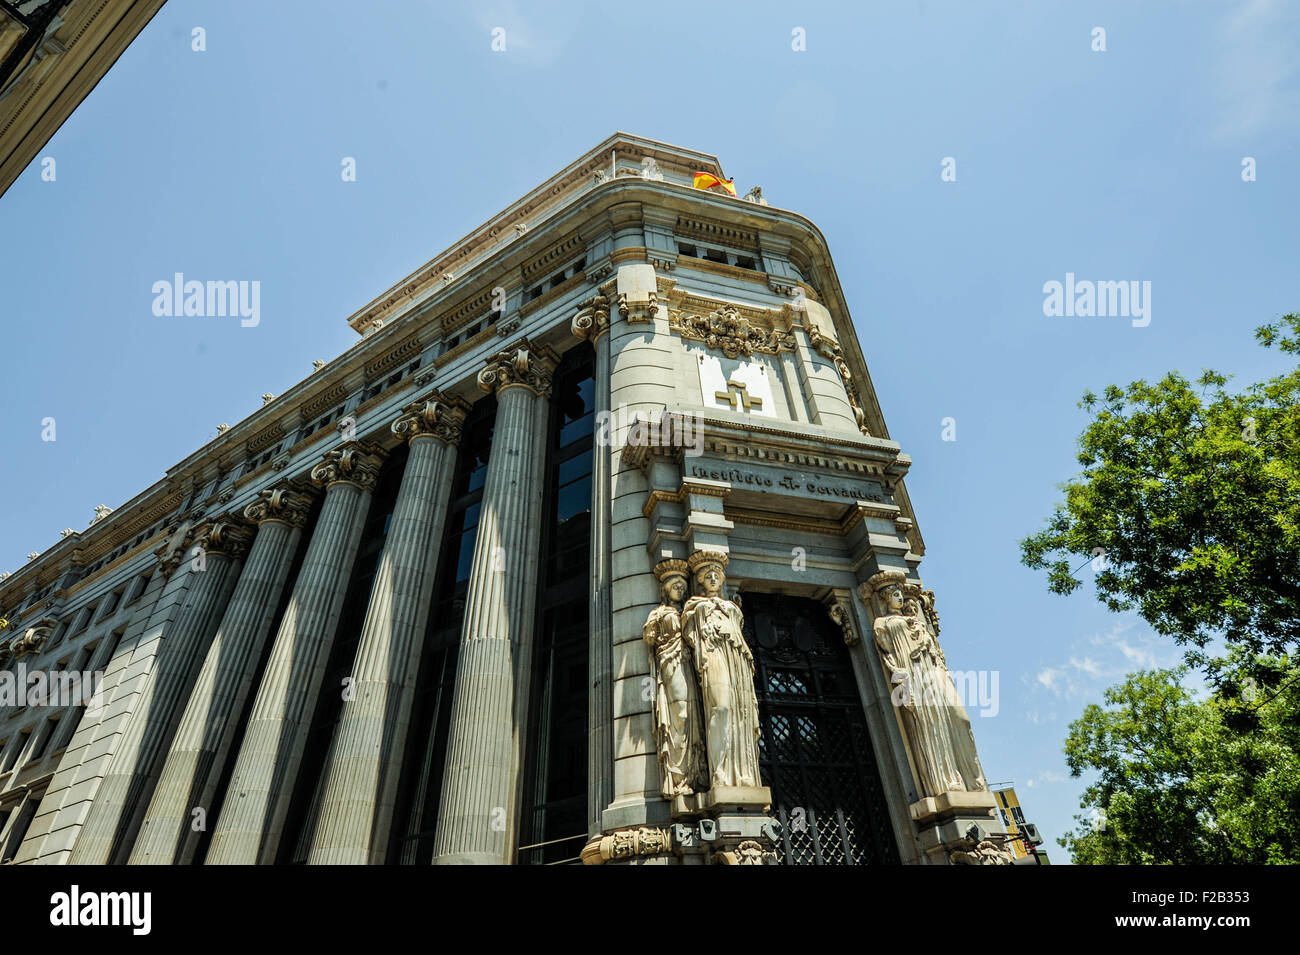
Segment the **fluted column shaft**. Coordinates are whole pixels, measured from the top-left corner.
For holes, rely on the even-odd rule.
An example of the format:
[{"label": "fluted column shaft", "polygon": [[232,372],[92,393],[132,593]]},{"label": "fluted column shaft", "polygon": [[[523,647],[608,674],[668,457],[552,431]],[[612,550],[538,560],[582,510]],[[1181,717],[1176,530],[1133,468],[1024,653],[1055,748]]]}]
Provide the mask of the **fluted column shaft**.
[{"label": "fluted column shaft", "polygon": [[434,864],[503,864],[512,860],[516,828],[519,764],[526,733],[525,722],[539,555],[543,465],[550,379],[556,362],[552,353],[521,344],[499,354],[479,376],[480,386],[497,389],[498,405],[465,609],[433,857]]},{"label": "fluted column shaft", "polygon": [[594,383],[595,391],[595,410],[598,417],[593,450],[590,566],[591,584],[589,631],[589,657],[590,691],[588,705],[588,836],[602,833],[602,812],[613,799],[614,756],[613,744],[612,649],[612,555],[611,526],[612,516],[611,447],[602,437],[614,434],[614,429],[599,427],[599,416],[611,414],[610,346],[610,304],[604,296],[598,295],[584,303],[570,324],[573,334],[591,342],[595,355]]},{"label": "fluted column shaft", "polygon": [[[210,647],[169,751],[129,861],[133,864],[192,863],[202,832],[217,820],[208,818],[216,798],[216,790],[238,727],[238,719],[251,688],[310,505],[310,498],[283,487],[262,492],[261,499],[245,508],[245,517],[258,522],[258,531],[233,594]],[[195,826],[195,809],[202,810],[202,825]]]},{"label": "fluted column shaft", "polygon": [[180,611],[160,635],[158,653],[68,862],[83,865],[111,864],[124,861],[158,778],[159,765],[173,738],[184,707],[239,570],[240,557],[252,536],[252,529],[241,523],[221,520],[204,522],[192,530],[182,549],[194,564],[188,572],[193,576]]},{"label": "fluted column shaft", "polygon": [[312,864],[384,864],[399,778],[414,698],[419,646],[425,631],[447,509],[450,480],[466,404],[439,394],[407,406],[392,430],[409,438],[409,455],[376,574],[352,672],[352,697],[345,701],[325,771],[322,795],[308,860]]},{"label": "fluted column shaft", "polygon": [[312,471],[312,480],[326,488],[324,501],[289,602],[277,632],[238,755],[206,860],[207,864],[249,864],[274,862],[307,737],[311,715],[319,693],[381,459],[372,448],[351,441],[343,450],[328,452],[326,460]]}]

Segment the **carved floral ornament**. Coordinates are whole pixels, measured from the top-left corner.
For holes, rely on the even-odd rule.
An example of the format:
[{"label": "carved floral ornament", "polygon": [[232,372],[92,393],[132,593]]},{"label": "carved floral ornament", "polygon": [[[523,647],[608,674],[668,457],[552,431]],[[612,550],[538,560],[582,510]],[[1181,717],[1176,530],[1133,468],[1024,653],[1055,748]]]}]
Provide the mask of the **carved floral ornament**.
[{"label": "carved floral ornament", "polygon": [[363,490],[370,490],[376,482],[383,457],[383,451],[375,446],[361,442],[348,442],[344,447],[326,452],[323,461],[313,468],[310,475],[312,481],[326,487],[339,483],[351,484]]},{"label": "carved floral ornament", "polygon": [[550,398],[553,374],[559,363],[559,356],[546,345],[534,345],[523,338],[514,345],[497,353],[487,360],[486,367],[479,372],[477,379],[479,386],[483,391],[500,393],[509,387],[524,387],[543,397]]},{"label": "carved floral ornament", "polygon": [[684,339],[702,342],[710,349],[721,350],[728,358],[747,357],[755,353],[775,354],[783,349],[793,351],[795,347],[793,335],[772,325],[764,326],[742,314],[734,305],[723,305],[707,314],[692,313],[682,309],[669,309],[670,329]]},{"label": "carved floral ornament", "polygon": [[411,441],[417,438],[427,436],[436,438],[449,445],[458,445],[461,439],[462,427],[469,405],[461,399],[435,391],[423,398],[404,406],[401,414],[391,425],[392,432]]}]

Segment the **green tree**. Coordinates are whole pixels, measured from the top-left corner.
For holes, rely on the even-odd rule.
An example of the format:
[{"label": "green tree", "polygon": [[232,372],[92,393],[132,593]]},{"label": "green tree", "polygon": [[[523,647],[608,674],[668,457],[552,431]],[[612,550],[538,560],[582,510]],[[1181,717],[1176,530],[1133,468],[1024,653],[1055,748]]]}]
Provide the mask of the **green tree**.
[{"label": "green tree", "polygon": [[[1215,636],[1255,657],[1274,657],[1300,647],[1300,368],[1231,393],[1225,376],[1207,369],[1198,380],[1199,389],[1175,371],[1153,385],[1139,379],[1125,389],[1109,385],[1100,397],[1087,393],[1079,405],[1095,415],[1080,437],[1078,459],[1084,470],[1062,486],[1065,496],[1045,528],[1021,542],[1023,564],[1047,571],[1050,590],[1069,595],[1082,584],[1076,575],[1093,557],[1104,556],[1095,579],[1098,598],[1112,611],[1135,610],[1157,632],[1187,646],[1189,663],[1203,667],[1217,681],[1222,665],[1204,654],[1204,649]],[[1265,346],[1300,355],[1300,314],[1257,329],[1256,338]],[[1261,681],[1277,671],[1266,667],[1253,677]]]},{"label": "green tree", "polygon": [[[1065,756],[1073,776],[1095,771],[1097,780],[1084,791],[1080,804],[1092,813],[1075,817],[1079,827],[1059,840],[1078,864],[1202,864],[1211,863],[1294,864],[1300,861],[1300,710],[1294,692],[1248,700],[1259,718],[1252,732],[1239,732],[1226,717],[1239,705],[1216,694],[1197,702],[1182,684],[1185,668],[1138,672],[1105,693],[1105,707],[1091,703],[1070,727]],[[1278,666],[1289,680],[1297,675],[1283,660],[1259,661],[1259,666]]]},{"label": "green tree", "polygon": [[[1060,841],[1078,863],[1300,863],[1300,668],[1295,663],[1300,645],[1300,366],[1232,393],[1226,376],[1207,369],[1194,384],[1173,371],[1154,385],[1144,381],[1085,395],[1080,405],[1094,416],[1079,440],[1080,474],[1063,485],[1064,498],[1044,529],[1022,541],[1022,562],[1047,572],[1050,590],[1069,595],[1082,585],[1076,573],[1100,556],[1095,581],[1098,598],[1112,611],[1136,611],[1152,628],[1185,648],[1186,667],[1133,674],[1071,724],[1065,755],[1073,775],[1097,774],[1080,802],[1096,818],[1075,817],[1079,827]],[[1260,344],[1300,356],[1300,314],[1255,330]],[[1202,669],[1213,689],[1206,700],[1196,700],[1182,683],[1191,666]],[[1214,640],[1222,641],[1222,653],[1209,649]]]}]

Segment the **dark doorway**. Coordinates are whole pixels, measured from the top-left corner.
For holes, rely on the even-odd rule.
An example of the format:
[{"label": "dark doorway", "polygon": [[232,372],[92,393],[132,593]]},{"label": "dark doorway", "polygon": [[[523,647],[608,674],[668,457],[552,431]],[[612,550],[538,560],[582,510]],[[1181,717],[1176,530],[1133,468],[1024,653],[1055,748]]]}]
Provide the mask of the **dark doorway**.
[{"label": "dark doorway", "polygon": [[745,593],[742,597],[746,638],[755,656],[757,697],[760,716],[760,770],[763,782],[772,789],[773,813],[783,825],[782,845],[777,848],[785,865],[850,864],[899,864],[894,835],[848,649],[822,604],[805,598]]}]

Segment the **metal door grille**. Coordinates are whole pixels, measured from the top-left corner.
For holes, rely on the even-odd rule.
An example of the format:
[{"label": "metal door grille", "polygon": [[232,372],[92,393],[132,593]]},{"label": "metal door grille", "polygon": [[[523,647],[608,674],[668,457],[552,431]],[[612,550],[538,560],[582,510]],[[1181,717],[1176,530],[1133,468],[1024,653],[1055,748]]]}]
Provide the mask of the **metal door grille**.
[{"label": "metal door grille", "polygon": [[778,850],[785,865],[898,864],[898,854],[854,673],[841,630],[830,621],[824,606],[810,599],[747,593],[742,596],[746,638],[755,656],[757,697],[760,715],[760,769],[764,783],[773,790],[773,812],[781,822],[784,834]]}]

